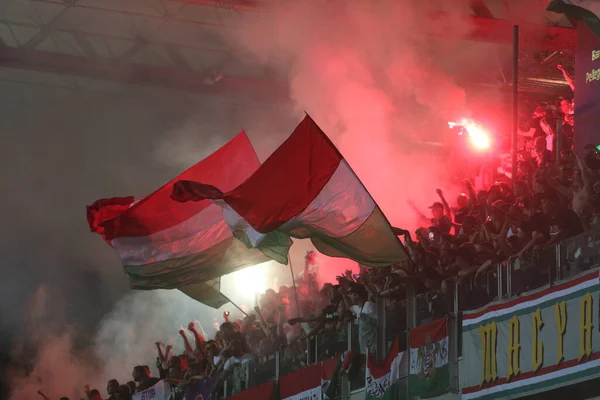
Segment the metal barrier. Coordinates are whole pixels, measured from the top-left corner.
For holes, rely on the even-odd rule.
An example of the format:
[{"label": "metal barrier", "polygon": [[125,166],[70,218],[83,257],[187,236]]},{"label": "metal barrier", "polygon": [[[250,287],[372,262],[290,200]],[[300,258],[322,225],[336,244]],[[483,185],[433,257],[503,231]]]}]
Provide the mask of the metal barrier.
[{"label": "metal barrier", "polygon": [[[462,311],[481,307],[493,301],[519,296],[523,292],[550,285],[560,280],[567,279],[600,265],[600,233],[586,233],[566,240],[557,245],[538,250],[530,260],[512,258],[471,279],[450,287],[444,291],[437,290],[415,295],[415,281],[408,282],[406,288],[406,301],[383,307],[380,302],[387,301],[382,298],[378,299],[378,317],[383,317],[383,333],[378,334],[378,345],[385,349],[384,354],[396,335],[401,337],[401,351],[407,348],[408,329],[449,315],[449,331],[451,346],[451,389],[458,391],[458,360],[462,354],[461,331],[461,319]],[[274,355],[236,366],[226,386],[228,396],[271,380],[335,356],[346,350],[354,350],[357,356],[347,376],[343,377],[342,387],[344,391],[364,388],[365,359],[360,354],[357,325],[350,323],[345,326],[325,332],[309,339],[303,339],[291,345],[284,346]]]}]

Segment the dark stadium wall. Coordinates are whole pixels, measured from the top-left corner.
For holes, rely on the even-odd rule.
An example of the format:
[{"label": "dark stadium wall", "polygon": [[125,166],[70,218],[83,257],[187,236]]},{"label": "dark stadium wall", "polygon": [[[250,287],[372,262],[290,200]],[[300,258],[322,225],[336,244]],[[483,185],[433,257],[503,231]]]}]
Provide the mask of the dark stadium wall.
[{"label": "dark stadium wall", "polygon": [[574,148],[576,152],[581,153],[587,144],[600,145],[600,38],[591,31],[586,24],[582,22],[577,22],[577,48],[575,68],[575,81],[576,85],[575,96],[575,121],[577,134],[574,139]]}]

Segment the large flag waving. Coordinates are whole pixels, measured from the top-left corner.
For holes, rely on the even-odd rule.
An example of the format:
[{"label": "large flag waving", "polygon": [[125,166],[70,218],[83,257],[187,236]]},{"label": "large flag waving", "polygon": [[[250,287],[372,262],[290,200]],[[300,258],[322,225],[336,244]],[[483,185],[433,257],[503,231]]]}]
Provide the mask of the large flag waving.
[{"label": "large flag waving", "polygon": [[[132,197],[125,197],[99,200],[87,208],[88,222],[91,230],[101,235],[116,250],[134,289],[170,289],[177,288],[194,298],[213,307],[218,307],[228,301],[220,293],[220,277],[225,274],[272,259],[279,259],[285,264],[287,259],[263,253],[261,248],[248,248],[234,238],[231,230],[225,221],[220,207],[208,200],[195,203],[177,203],[170,198],[175,182],[184,179],[199,180],[210,183],[224,190],[232,190],[259,169],[260,163],[245,133],[241,133],[215,152],[148,196],[137,201]],[[286,255],[291,242],[289,238],[270,235],[262,242],[269,246],[265,251],[273,251]]]},{"label": "large flag waving", "polygon": [[277,231],[296,238],[310,238],[317,250],[328,256],[349,258],[369,267],[382,267],[403,262],[408,258],[404,247],[393,232],[389,223],[373,199],[337,149],[312,119],[307,115],[291,135],[261,166],[253,175],[235,189],[225,193],[203,181],[192,181],[183,179],[175,185],[172,198],[182,202],[214,199],[224,207],[224,214],[235,235],[247,245],[268,247],[264,237]]},{"label": "large flag waving", "polygon": [[552,11],[558,13],[562,13],[569,17],[585,22],[588,26],[596,35],[600,36],[600,0],[552,0],[547,8],[548,11]]}]

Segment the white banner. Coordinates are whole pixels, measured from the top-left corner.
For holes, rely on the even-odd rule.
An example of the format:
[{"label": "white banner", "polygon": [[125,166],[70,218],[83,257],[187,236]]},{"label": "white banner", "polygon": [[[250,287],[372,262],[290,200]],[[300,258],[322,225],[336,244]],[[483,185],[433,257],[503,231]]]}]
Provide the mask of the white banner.
[{"label": "white banner", "polygon": [[135,393],[132,398],[135,400],[169,400],[171,397],[171,387],[165,380],[161,380],[156,384],[148,389],[141,392]]},{"label": "white banner", "polygon": [[322,389],[319,385],[319,387],[313,388],[284,399],[282,400],[308,400],[321,399],[322,397]]}]

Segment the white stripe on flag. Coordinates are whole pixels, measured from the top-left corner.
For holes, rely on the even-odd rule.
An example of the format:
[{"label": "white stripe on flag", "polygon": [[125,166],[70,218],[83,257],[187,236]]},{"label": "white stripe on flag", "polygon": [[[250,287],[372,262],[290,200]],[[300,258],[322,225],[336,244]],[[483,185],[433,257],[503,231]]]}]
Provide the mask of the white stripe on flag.
[{"label": "white stripe on flag", "polygon": [[328,182],[303,212],[282,225],[280,230],[287,232],[301,230],[305,227],[316,229],[321,233],[333,238],[339,238],[347,236],[357,230],[368,218],[372,213],[375,207],[374,201],[349,166],[346,161],[342,160]]},{"label": "white stripe on flag", "polygon": [[223,218],[223,214],[220,207],[215,204],[211,204],[205,209],[181,223],[170,228],[146,236],[134,237],[124,237],[113,239],[111,243],[117,252],[123,265],[144,265],[199,253],[211,247],[232,236],[231,230]]}]

